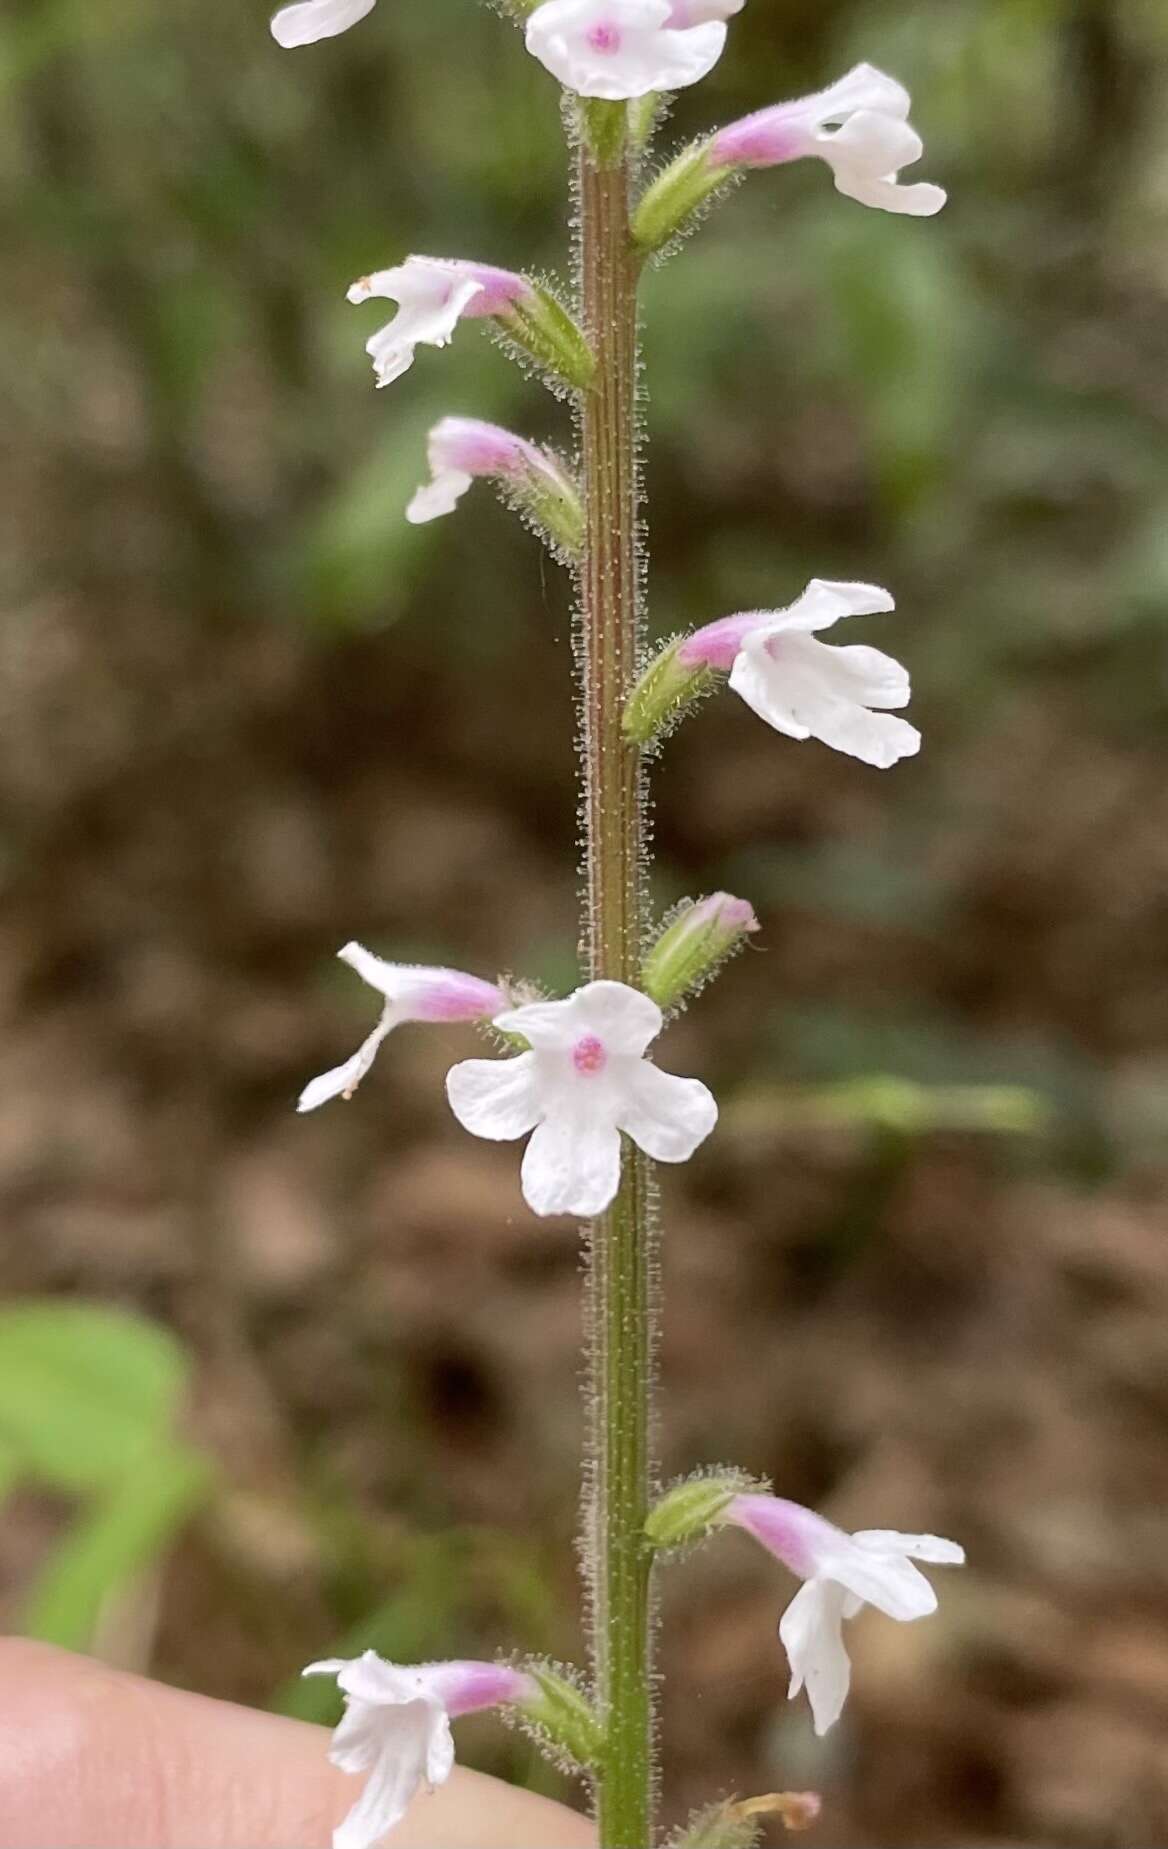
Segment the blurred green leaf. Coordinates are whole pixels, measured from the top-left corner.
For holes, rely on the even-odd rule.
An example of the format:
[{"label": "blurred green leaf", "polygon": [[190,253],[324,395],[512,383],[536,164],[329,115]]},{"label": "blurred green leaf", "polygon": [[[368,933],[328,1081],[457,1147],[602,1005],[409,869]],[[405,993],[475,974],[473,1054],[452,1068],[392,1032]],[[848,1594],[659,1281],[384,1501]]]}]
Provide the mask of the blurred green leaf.
[{"label": "blurred green leaf", "polygon": [[208,1461],[187,1449],[160,1449],[141,1457],[132,1477],[98,1499],[59,1544],[33,1590],[25,1610],[23,1627],[29,1635],[74,1650],[88,1647],[106,1602],[164,1550],[191,1514],[205,1500],[213,1478]]},{"label": "blurred green leaf", "polygon": [[0,1446],[18,1469],[53,1486],[77,1490],[101,1488],[143,1467],[171,1432],[188,1378],[188,1363],[171,1335],[134,1315],[94,1305],[46,1302],[25,1304],[0,1312]]}]

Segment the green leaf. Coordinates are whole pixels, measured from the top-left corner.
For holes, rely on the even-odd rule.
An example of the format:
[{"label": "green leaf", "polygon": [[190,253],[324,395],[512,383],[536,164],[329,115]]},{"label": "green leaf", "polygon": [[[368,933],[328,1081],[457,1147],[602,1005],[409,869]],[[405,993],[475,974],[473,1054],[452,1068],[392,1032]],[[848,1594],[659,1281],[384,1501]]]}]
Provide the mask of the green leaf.
[{"label": "green leaf", "polygon": [[71,1490],[100,1489],[129,1476],[159,1450],[172,1429],[188,1378],[188,1362],[172,1336],[135,1316],[120,1311],[89,1305],[46,1302],[26,1304],[0,1312],[0,1452],[24,1472],[55,1487]]},{"label": "green leaf", "polygon": [[89,1646],[105,1603],[164,1549],[195,1509],[205,1500],[212,1479],[209,1463],[190,1450],[171,1449],[140,1458],[137,1474],[98,1500],[61,1542],[29,1598],[21,1627],[30,1635],[77,1651]]}]

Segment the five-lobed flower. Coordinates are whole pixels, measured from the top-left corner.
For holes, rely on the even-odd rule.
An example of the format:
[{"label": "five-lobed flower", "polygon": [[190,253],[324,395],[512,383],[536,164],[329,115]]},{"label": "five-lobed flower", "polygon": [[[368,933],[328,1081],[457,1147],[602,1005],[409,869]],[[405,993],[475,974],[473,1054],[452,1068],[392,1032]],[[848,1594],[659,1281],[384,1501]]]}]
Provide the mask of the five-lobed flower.
[{"label": "five-lobed flower", "polygon": [[568,89],[586,97],[617,101],[688,87],[706,76],[721,56],[727,38],[726,20],[741,9],[742,0],[599,0],[545,0],[529,17],[525,33],[528,50]]},{"label": "five-lobed flower", "polygon": [[648,996],[620,982],[603,980],[587,983],[566,1000],[534,1002],[496,1015],[496,1028],[527,1041],[529,1050],[511,1059],[463,1061],[448,1073],[447,1092],[455,1116],[473,1135],[506,1142],[532,1134],[522,1164],[522,1194],[537,1215],[569,1214],[585,1218],[601,1214],[614,1199],[620,1182],[622,1130],[650,1157],[667,1164],[686,1161],[717,1123],[717,1105],[704,1083],[663,1072],[644,1057],[663,1025],[662,1011]]},{"label": "five-lobed flower", "polygon": [[859,64],[828,88],[812,95],[758,111],[720,130],[709,144],[707,159],[711,170],[770,167],[808,156],[822,158],[832,169],[837,190],[863,204],[896,213],[915,216],[934,216],[946,202],[945,190],[928,182],[900,185],[899,172],[919,159],[924,145],[907,120],[911,106],[910,94],[900,83],[870,64]]},{"label": "five-lobed flower", "polygon": [[354,1055],[343,1064],[312,1080],[301,1093],[297,1109],[304,1114],[339,1096],[350,1098],[371,1066],[382,1041],[396,1027],[407,1022],[438,1023],[472,1022],[491,1018],[506,1003],[503,991],[496,985],[460,971],[447,968],[396,964],[385,961],[352,941],[336,954],[386,999],[379,1022]]},{"label": "five-lobed flower", "polygon": [[850,1685],[850,1661],[843,1641],[842,1624],[869,1603],[896,1620],[909,1621],[933,1614],[937,1608],[937,1593],[912,1561],[943,1565],[964,1564],[964,1550],[956,1543],[931,1535],[913,1535],[884,1530],[845,1532],[811,1510],[776,1496],[750,1493],[733,1498],[719,1516],[720,1523],[741,1527],[805,1582],[782,1616],[778,1631],[791,1665],[790,1699],[806,1687],[817,1735],[823,1735],[839,1719]]},{"label": "five-lobed flower", "polygon": [[495,1707],[520,1705],[540,1695],[533,1677],[506,1665],[464,1659],[399,1667],[369,1650],[356,1659],[324,1659],[305,1668],[304,1676],[333,1675],[345,1699],[345,1713],[334,1732],[329,1757],[334,1766],[351,1775],[367,1775],[363,1793],[333,1834],[334,1849],[377,1849],[401,1820],[412,1798],[422,1788],[433,1789],[447,1781],[455,1763],[450,1721],[464,1714]]},{"label": "five-lobed flower", "polygon": [[920,750],[920,732],[891,711],[908,705],[911,685],[907,671],[893,658],[866,645],[834,646],[818,642],[814,636],[847,616],[892,611],[895,600],[882,587],[856,582],[812,579],[796,602],[782,610],[746,612],[720,619],[671,644],[651,663],[630,695],[625,718],[626,732],[640,743],[649,743],[710,685],[713,675],[728,674],[728,684],[761,719],[788,737],[801,741],[813,738],[880,769]]},{"label": "five-lobed flower", "polygon": [[525,277],[513,272],[460,259],[441,259],[412,255],[402,265],[363,276],[350,286],[346,298],[355,305],[377,297],[398,303],[398,314],[370,337],[365,347],[372,360],[378,388],[391,384],[412,366],[417,345],[447,346],[460,319],[501,317],[517,303],[534,296],[533,286]]}]

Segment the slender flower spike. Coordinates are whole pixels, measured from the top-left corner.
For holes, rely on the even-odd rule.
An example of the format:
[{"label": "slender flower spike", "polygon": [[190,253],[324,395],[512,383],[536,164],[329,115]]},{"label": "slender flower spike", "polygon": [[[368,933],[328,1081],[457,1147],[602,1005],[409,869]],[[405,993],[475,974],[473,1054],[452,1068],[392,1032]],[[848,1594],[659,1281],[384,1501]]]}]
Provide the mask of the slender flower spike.
[{"label": "slender flower spike", "polygon": [[299,1097],[298,1110],[303,1114],[338,1096],[351,1097],[372,1064],[380,1044],[394,1028],[406,1022],[451,1023],[488,1019],[506,1003],[503,991],[495,985],[452,969],[394,964],[382,960],[353,941],[340,950],[337,955],[386,998],[379,1023],[349,1061],[311,1081]]},{"label": "slender flower spike", "polygon": [[512,504],[539,524],[551,543],[571,555],[579,550],[583,534],[583,513],[577,487],[555,456],[499,426],[473,419],[446,417],[433,427],[429,435],[428,456],[432,480],[418,489],[405,513],[411,524],[423,524],[452,512],[475,478],[492,478],[499,482]]},{"label": "slender flower spike", "polygon": [[812,579],[796,603],[781,611],[744,613],[722,619],[692,634],[676,648],[675,668],[697,678],[709,671],[729,673],[729,685],[760,718],[785,735],[801,741],[811,737],[876,767],[884,768],[920,750],[921,736],[914,727],[884,710],[904,707],[910,699],[909,675],[893,658],[867,646],[832,647],[813,638],[845,616],[893,610],[895,601],[885,589],[867,584]]},{"label": "slender flower spike", "polygon": [[304,1676],[333,1675],[345,1698],[345,1712],[334,1733],[329,1758],[344,1773],[368,1776],[362,1795],[333,1834],[334,1849],[376,1849],[399,1822],[418,1789],[444,1784],[454,1767],[454,1750],[449,1722],[463,1714],[498,1706],[521,1704],[539,1695],[534,1679],[507,1666],[475,1661],[453,1661],[406,1667],[390,1664],[370,1650],[354,1660],[333,1659],[314,1663],[303,1671]]},{"label": "slender flower spike", "polygon": [[907,120],[911,104],[909,93],[901,84],[869,64],[860,64],[823,92],[762,110],[720,130],[709,145],[706,158],[710,170],[769,167],[807,156],[821,157],[833,170],[836,190],[866,205],[912,216],[934,216],[947,201],[944,189],[929,183],[899,185],[899,170],[918,161],[924,145]]},{"label": "slender flower spike", "polygon": [[525,277],[512,272],[462,260],[436,259],[414,255],[399,267],[377,272],[352,284],[346,298],[355,305],[375,297],[397,302],[400,312],[368,340],[366,350],[372,359],[378,387],[388,385],[412,367],[416,345],[447,346],[460,319],[487,318],[506,314],[514,305],[534,298],[536,292]]},{"label": "slender flower spike", "polygon": [[732,1500],[720,1520],[746,1530],[805,1583],[784,1612],[778,1631],[791,1667],[790,1699],[806,1686],[817,1734],[824,1735],[840,1716],[850,1684],[850,1663],[842,1636],[842,1623],[869,1603],[896,1620],[909,1621],[932,1614],[937,1608],[936,1592],[912,1560],[941,1565],[963,1565],[965,1551],[955,1543],[930,1535],[913,1535],[881,1530],[847,1533],[803,1506],[768,1495],[746,1494]]},{"label": "slender flower spike", "polygon": [[727,37],[726,19],[741,9],[741,0],[667,0],[546,0],[529,18],[526,30],[527,49],[567,88],[583,96],[618,101],[686,87],[705,77],[721,57]]},{"label": "slender flower spike", "polygon": [[286,6],[272,18],[271,27],[273,37],[283,48],[294,48],[339,35],[364,18],[373,10],[376,0],[298,0],[297,4]]},{"label": "slender flower spike", "polygon": [[470,1060],[453,1067],[446,1084],[453,1113],[469,1132],[489,1140],[510,1141],[533,1132],[522,1165],[522,1192],[537,1215],[570,1214],[585,1218],[601,1214],[614,1199],[620,1182],[622,1130],[653,1160],[673,1163],[685,1161],[713,1129],[718,1115],[714,1098],[701,1082],[664,1073],[643,1057],[664,1024],[661,1010],[649,997],[619,982],[605,980],[588,983],[566,1000],[532,1003],[495,1016],[496,1027],[527,1040],[530,1050],[510,1060]]}]

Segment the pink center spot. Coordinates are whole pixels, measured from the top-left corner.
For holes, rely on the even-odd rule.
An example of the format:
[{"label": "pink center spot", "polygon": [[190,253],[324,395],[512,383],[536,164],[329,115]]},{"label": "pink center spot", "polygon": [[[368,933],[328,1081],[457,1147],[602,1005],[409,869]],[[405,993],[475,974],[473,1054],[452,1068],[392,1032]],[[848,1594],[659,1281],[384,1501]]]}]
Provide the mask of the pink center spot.
[{"label": "pink center spot", "polygon": [[575,1045],[572,1051],[572,1061],[577,1072],[583,1076],[595,1075],[602,1071],[607,1061],[607,1055],[603,1043],[594,1035],[585,1035]]},{"label": "pink center spot", "polygon": [[591,49],[601,54],[610,55],[616,54],[620,50],[622,41],[621,31],[616,24],[600,22],[592,27],[586,35],[586,41]]}]

